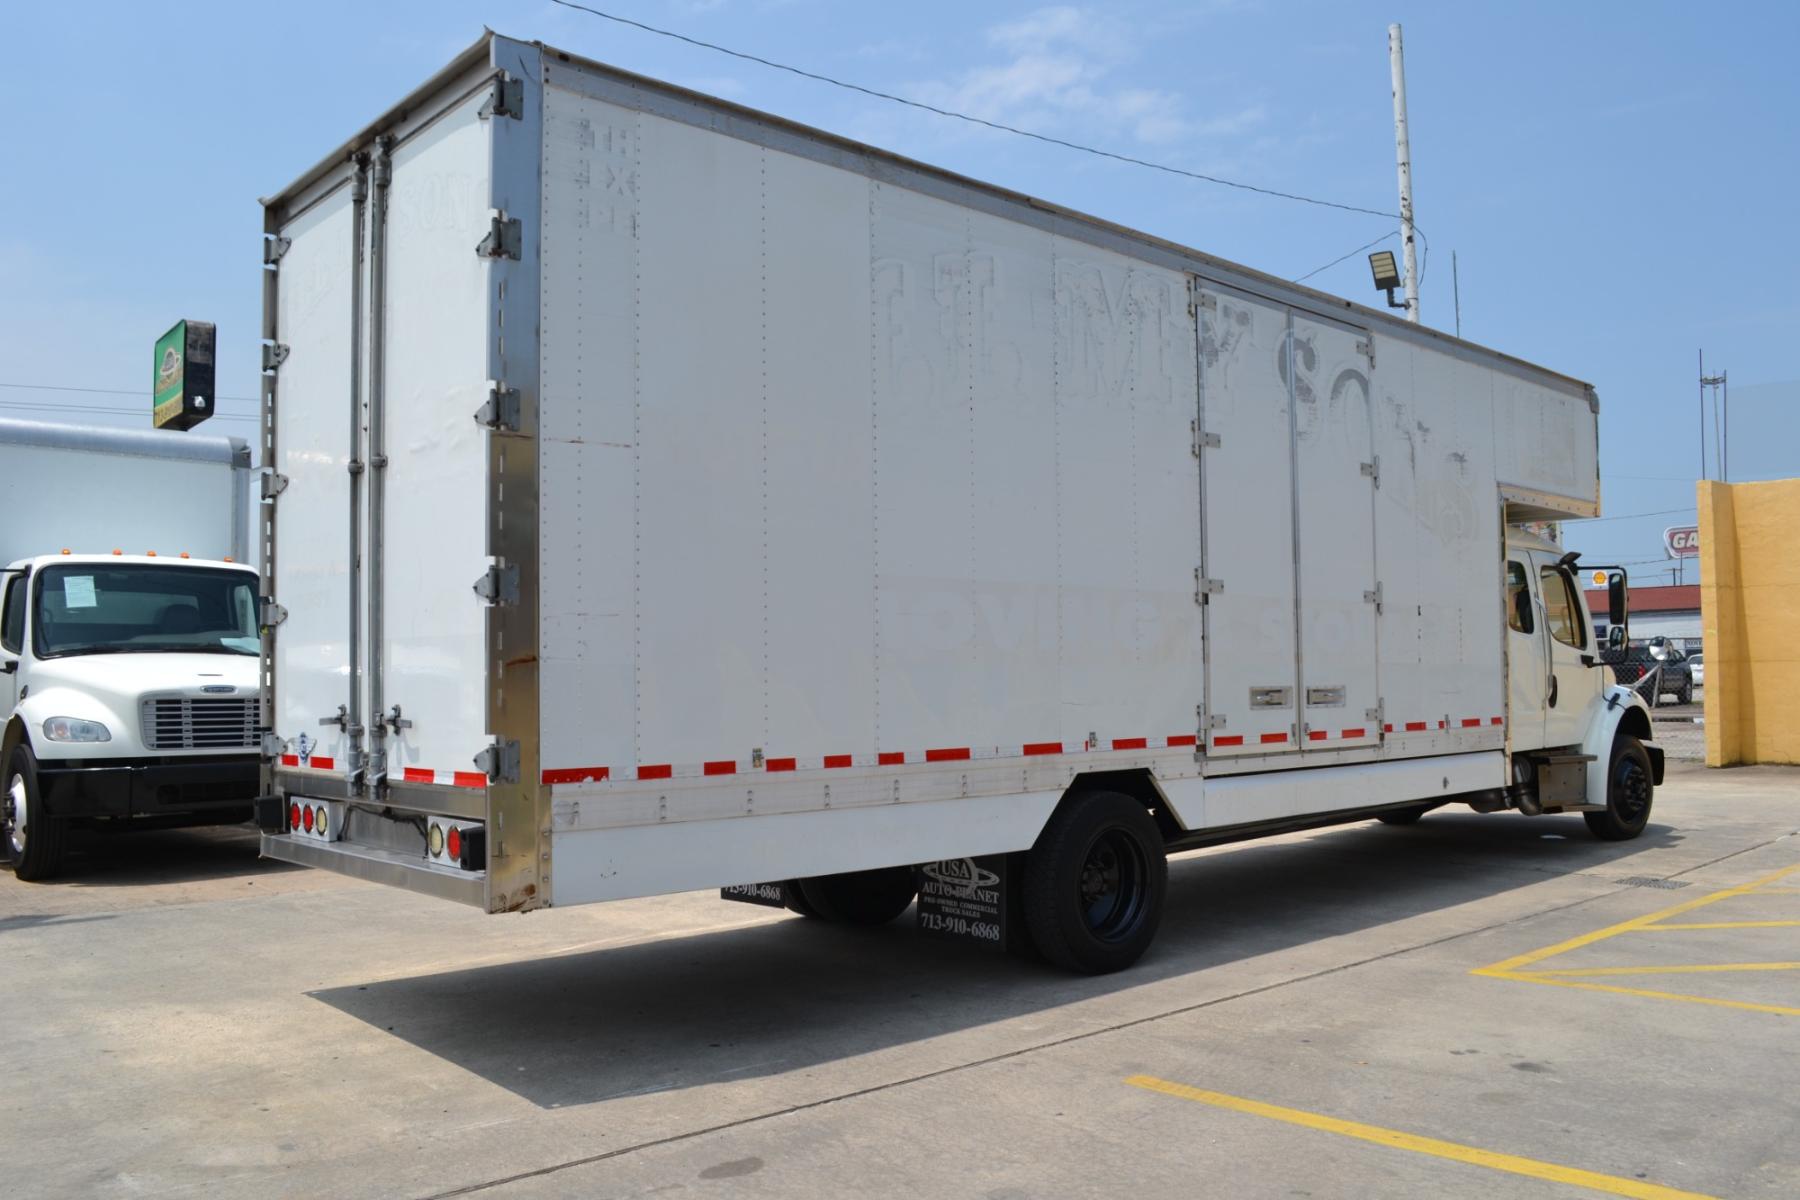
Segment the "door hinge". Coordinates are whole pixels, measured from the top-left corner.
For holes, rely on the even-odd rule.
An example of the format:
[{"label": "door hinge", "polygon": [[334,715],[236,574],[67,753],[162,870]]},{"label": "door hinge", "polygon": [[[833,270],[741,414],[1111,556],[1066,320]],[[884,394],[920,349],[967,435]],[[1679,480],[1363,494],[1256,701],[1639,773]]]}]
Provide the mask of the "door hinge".
[{"label": "door hinge", "polygon": [[1379,580],[1373,590],[1366,590],[1363,594],[1364,602],[1374,605],[1377,615],[1381,615],[1383,608],[1383,585]]},{"label": "door hinge", "polygon": [[1203,577],[1200,568],[1195,568],[1194,574],[1195,582],[1195,603],[1205,605],[1207,596],[1224,593],[1224,585],[1222,580]]},{"label": "door hinge", "polygon": [[1371,724],[1379,735],[1381,731],[1385,716],[1385,701],[1381,700],[1375,707],[1365,709],[1365,721]]},{"label": "door hinge", "polygon": [[499,116],[521,119],[524,112],[524,84],[523,79],[497,78],[491,97],[478,114],[484,119],[490,116]]},{"label": "door hinge", "polygon": [[287,489],[289,481],[287,476],[265,469],[261,474],[261,499],[266,500],[273,500]]},{"label": "door hinge", "polygon": [[259,624],[266,628],[272,628],[284,622],[287,617],[287,610],[282,606],[274,602],[272,598],[262,597],[259,616]]},{"label": "door hinge", "polygon": [[1193,436],[1192,449],[1194,454],[1197,458],[1205,447],[1216,449],[1222,447],[1222,436],[1215,432],[1202,432],[1197,419],[1189,423]]},{"label": "door hinge", "polygon": [[520,741],[502,739],[489,746],[473,757],[473,764],[493,783],[518,783],[520,772]]},{"label": "door hinge", "polygon": [[1219,729],[1227,727],[1227,715],[1217,713],[1204,716],[1199,726],[1203,730]]},{"label": "door hinge", "polygon": [[278,735],[271,731],[265,731],[261,738],[261,755],[267,759],[276,759],[284,752],[285,743]]},{"label": "door hinge", "polygon": [[522,221],[517,218],[508,218],[502,213],[492,217],[489,231],[476,248],[476,253],[481,257],[520,259],[522,254]]},{"label": "door hinge", "polygon": [[475,413],[474,418],[478,423],[494,430],[518,432],[521,422],[521,394],[518,388],[493,387],[490,391],[489,397]]},{"label": "door hinge", "polygon": [[273,342],[267,342],[262,345],[262,371],[268,372],[277,370],[289,355],[289,347],[284,344]]},{"label": "door hinge", "polygon": [[1356,344],[1356,350],[1365,357],[1371,369],[1375,366],[1375,350],[1372,338],[1360,339]]},{"label": "door hinge", "polygon": [[1371,462],[1360,463],[1360,472],[1362,476],[1370,478],[1377,489],[1380,485],[1380,465],[1379,456],[1374,456]]},{"label": "door hinge", "polygon": [[520,577],[519,567],[515,564],[509,565],[492,565],[473,585],[473,590],[478,597],[489,604],[515,604],[519,601]]},{"label": "door hinge", "polygon": [[291,239],[280,236],[273,236],[264,239],[264,265],[272,265],[277,264],[291,246]]}]

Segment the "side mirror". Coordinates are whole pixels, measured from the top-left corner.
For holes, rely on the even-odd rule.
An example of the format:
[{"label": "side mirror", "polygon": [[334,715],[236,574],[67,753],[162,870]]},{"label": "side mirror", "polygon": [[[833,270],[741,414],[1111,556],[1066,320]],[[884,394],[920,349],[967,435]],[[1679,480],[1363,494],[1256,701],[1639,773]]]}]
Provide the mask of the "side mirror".
[{"label": "side mirror", "polygon": [[1608,577],[1609,626],[1623,630],[1628,618],[1628,602],[1626,578],[1621,572],[1614,572]]},{"label": "side mirror", "polygon": [[0,662],[0,674],[15,674],[18,667],[18,660],[15,658],[8,658]]}]

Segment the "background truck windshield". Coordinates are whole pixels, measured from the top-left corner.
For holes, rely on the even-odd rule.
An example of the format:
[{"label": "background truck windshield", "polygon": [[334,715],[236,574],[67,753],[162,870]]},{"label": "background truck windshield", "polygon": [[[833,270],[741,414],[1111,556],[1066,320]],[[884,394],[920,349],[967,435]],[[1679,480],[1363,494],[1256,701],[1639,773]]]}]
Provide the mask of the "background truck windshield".
[{"label": "background truck windshield", "polygon": [[39,657],[86,653],[167,652],[257,654],[260,646],[256,613],[256,577],[246,572],[171,565],[123,564],[72,564],[47,567],[38,574],[33,646]]}]

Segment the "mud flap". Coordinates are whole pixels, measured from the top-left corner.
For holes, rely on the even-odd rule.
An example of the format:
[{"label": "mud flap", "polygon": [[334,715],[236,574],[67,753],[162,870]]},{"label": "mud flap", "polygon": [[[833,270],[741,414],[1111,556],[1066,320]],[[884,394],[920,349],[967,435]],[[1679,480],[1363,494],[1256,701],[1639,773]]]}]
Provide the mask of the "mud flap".
[{"label": "mud flap", "polygon": [[918,867],[919,888],[916,906],[918,928],[929,936],[978,945],[990,949],[1030,953],[1030,942],[1014,917],[1018,910],[1018,892],[1022,884],[1022,854],[1006,854],[938,861]]},{"label": "mud flap", "polygon": [[726,886],[720,889],[721,899],[777,908],[789,908],[787,897],[788,883],[758,883]]}]

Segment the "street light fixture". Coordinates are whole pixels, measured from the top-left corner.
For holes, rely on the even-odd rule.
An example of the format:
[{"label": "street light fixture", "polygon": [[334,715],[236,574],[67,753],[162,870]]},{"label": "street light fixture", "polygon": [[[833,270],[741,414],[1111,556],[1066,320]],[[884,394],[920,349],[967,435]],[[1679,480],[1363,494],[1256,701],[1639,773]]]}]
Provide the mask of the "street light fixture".
[{"label": "street light fixture", "polygon": [[1394,298],[1394,291],[1401,286],[1401,277],[1393,251],[1384,250],[1371,253],[1368,257],[1374,281],[1375,288],[1386,292],[1388,307],[1405,309],[1407,305],[1404,301],[1396,302]]}]

